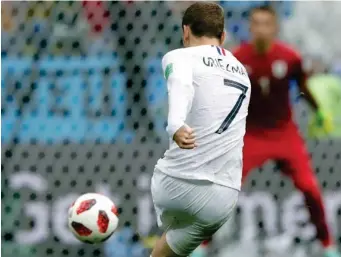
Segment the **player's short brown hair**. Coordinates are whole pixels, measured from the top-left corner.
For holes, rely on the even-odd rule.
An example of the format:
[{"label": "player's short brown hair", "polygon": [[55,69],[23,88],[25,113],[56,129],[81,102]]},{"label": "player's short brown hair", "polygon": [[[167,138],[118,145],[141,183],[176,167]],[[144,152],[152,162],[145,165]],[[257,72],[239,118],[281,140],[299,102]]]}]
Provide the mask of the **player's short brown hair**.
[{"label": "player's short brown hair", "polygon": [[272,15],[276,18],[277,18],[277,13],[275,9],[270,5],[266,4],[268,5],[263,5],[257,6],[251,9],[250,13],[250,17],[251,17],[253,13],[258,12],[266,12]]},{"label": "player's short brown hair", "polygon": [[197,2],[188,7],[185,12],[182,21],[182,26],[187,25],[189,26],[194,36],[201,37],[205,36],[207,37],[220,39],[224,31],[224,12],[223,8],[219,5],[215,3],[205,2]]}]

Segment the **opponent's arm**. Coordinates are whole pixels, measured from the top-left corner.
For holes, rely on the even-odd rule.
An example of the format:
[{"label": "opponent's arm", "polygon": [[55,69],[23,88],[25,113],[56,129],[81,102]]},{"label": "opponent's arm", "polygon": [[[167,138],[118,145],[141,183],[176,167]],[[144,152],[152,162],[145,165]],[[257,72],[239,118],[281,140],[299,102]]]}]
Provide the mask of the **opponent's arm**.
[{"label": "opponent's arm", "polygon": [[307,77],[306,73],[304,71],[302,63],[302,59],[298,56],[296,63],[295,75],[299,88],[305,99],[310,105],[313,109],[315,113],[314,122],[316,125],[324,129],[324,131],[328,133],[332,130],[332,126],[331,119],[328,114],[323,111],[319,107],[318,103],[315,98],[311,92],[308,88]]},{"label": "opponent's arm", "polygon": [[313,109],[314,111],[318,111],[318,104],[316,100],[308,88],[307,83],[307,75],[304,71],[302,63],[302,60],[298,55],[297,58],[295,65],[295,80],[296,80],[301,93],[305,99]]},{"label": "opponent's arm", "polygon": [[162,63],[164,74],[167,81],[168,97],[168,103],[169,107],[168,114],[168,122],[167,131],[170,137],[182,148],[187,149],[191,149],[195,147],[195,140],[193,130],[187,125],[185,123],[186,118],[191,108],[194,95],[194,90],[192,78],[192,67],[189,59],[171,52],[164,57]]}]

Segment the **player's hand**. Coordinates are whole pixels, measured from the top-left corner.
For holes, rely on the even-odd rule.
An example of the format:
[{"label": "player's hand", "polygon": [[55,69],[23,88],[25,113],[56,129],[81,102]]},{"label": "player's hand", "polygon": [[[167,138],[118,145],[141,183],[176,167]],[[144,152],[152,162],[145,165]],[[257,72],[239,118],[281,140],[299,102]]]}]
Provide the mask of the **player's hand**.
[{"label": "player's hand", "polygon": [[326,135],[330,134],[333,130],[334,129],[333,122],[331,116],[327,113],[320,110],[319,110],[317,111],[316,111],[315,115],[309,125],[309,135],[313,137],[319,135]]},{"label": "player's hand", "polygon": [[185,149],[192,149],[196,147],[197,147],[195,135],[193,129],[186,125],[183,126],[177,130],[173,137],[173,139],[177,144],[180,148]]},{"label": "player's hand", "polygon": [[326,133],[330,133],[333,129],[333,125],[332,118],[327,113],[320,110],[319,109],[316,113],[315,121],[316,121],[317,126],[321,127]]}]

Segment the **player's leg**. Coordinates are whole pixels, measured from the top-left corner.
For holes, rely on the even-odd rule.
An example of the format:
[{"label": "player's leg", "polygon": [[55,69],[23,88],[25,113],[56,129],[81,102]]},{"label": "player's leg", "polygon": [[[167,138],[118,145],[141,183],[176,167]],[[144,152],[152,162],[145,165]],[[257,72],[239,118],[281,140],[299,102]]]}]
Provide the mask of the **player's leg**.
[{"label": "player's leg", "polygon": [[[243,158],[243,165],[242,182],[244,182],[253,169],[262,165],[268,160],[272,157],[271,152],[272,147],[271,147],[268,139],[263,136],[257,134],[253,132],[247,132],[244,137]],[[203,257],[207,256],[208,249],[212,240],[211,238],[202,243],[191,255],[191,257]]]},{"label": "player's leg", "polygon": [[[312,169],[309,156],[303,141],[298,132],[293,128],[292,131],[286,134],[285,139],[283,142],[288,147],[282,147],[285,158],[278,163],[283,173],[291,178],[296,188],[302,192],[305,199],[305,203],[310,214],[311,222],[315,225],[317,233],[317,238],[322,244],[324,248],[328,249],[327,253],[333,244],[332,236],[328,227],[325,213],[325,209],[321,192],[317,179]],[[338,255],[325,255],[328,256],[340,256]]]},{"label": "player's leg", "polygon": [[[171,178],[175,183],[170,183],[164,180],[161,188],[166,188],[165,193],[168,193],[169,197],[165,202],[161,202],[160,194],[156,197],[154,197],[158,190],[152,190],[153,194],[153,198],[158,216],[158,221],[159,225],[167,226],[166,231],[162,238],[158,241],[152,253],[152,257],[175,256],[188,256],[201,242],[214,234],[228,219],[237,202],[238,194],[236,190],[207,182],[199,181],[189,182],[177,179]],[[160,212],[161,205],[168,206]],[[176,188],[176,196],[173,195]]]},{"label": "player's leg", "polygon": [[175,253],[173,251],[170,247],[167,242],[166,235],[166,231],[162,236],[156,243],[152,252],[151,257],[176,257],[180,256]]},{"label": "player's leg", "polygon": [[183,223],[181,225],[175,222],[171,225],[169,227],[167,231],[163,233],[162,237],[158,241],[155,246],[152,252],[152,257],[177,257],[188,256],[200,243],[205,237],[209,232],[205,232],[205,228],[196,220],[192,218],[192,221],[179,220],[179,223]]},{"label": "player's leg", "polygon": [[288,160],[279,161],[278,164],[283,173],[290,177],[293,181],[295,187],[303,193],[305,199],[305,203],[309,211],[312,223],[316,226],[317,232],[317,237],[321,242],[324,246],[328,246],[333,243],[327,225],[323,201],[320,189],[318,185],[318,182],[311,168],[308,160],[305,158],[300,160],[295,160],[291,159],[288,163]]},{"label": "player's leg", "polygon": [[[180,256],[175,253],[172,249],[167,242],[166,235],[169,229],[173,228],[176,223],[175,216],[180,215],[178,216],[184,217],[174,211],[178,208],[179,210],[181,207],[180,205],[170,201],[171,194],[169,192],[173,186],[172,178],[167,177],[166,175],[158,171],[155,171],[152,178],[151,185],[151,189],[157,221],[158,226],[165,231],[161,237],[157,241],[154,247],[152,252],[151,257],[176,257]],[[178,191],[182,191],[180,187]],[[170,209],[171,211],[167,211]]]},{"label": "player's leg", "polygon": [[223,223],[215,226],[211,227],[203,225],[200,220],[196,220],[191,223],[184,224],[180,227],[175,225],[170,227],[168,231],[166,231],[158,241],[155,246],[152,252],[151,257],[186,257],[190,255],[193,250],[197,248],[202,241],[209,236],[213,235]]}]

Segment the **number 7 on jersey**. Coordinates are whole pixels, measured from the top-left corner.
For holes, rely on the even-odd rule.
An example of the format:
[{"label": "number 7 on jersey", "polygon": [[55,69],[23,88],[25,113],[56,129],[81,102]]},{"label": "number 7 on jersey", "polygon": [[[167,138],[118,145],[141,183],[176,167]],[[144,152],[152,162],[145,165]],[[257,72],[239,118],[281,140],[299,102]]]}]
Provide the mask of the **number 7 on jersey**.
[{"label": "number 7 on jersey", "polygon": [[238,99],[236,103],[221,125],[215,133],[220,134],[227,130],[228,126],[229,127],[233,120],[236,116],[241,107],[242,103],[246,96],[246,93],[248,89],[249,88],[237,82],[231,80],[225,79],[224,80],[224,85],[227,86],[233,87],[238,89],[241,90],[241,94]]}]

